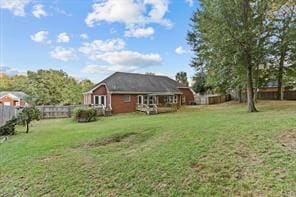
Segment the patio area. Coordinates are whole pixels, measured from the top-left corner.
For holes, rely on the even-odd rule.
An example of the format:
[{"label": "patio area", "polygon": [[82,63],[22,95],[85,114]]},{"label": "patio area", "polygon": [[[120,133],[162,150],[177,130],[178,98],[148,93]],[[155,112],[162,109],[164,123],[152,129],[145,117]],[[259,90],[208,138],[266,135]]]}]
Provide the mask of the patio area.
[{"label": "patio area", "polygon": [[157,94],[137,95],[137,105],[136,110],[142,112],[143,112],[149,115],[152,114],[164,113],[169,112],[174,112],[176,111],[180,108],[181,104],[181,98],[182,98],[180,94],[169,93],[163,94],[159,93],[160,94]]}]

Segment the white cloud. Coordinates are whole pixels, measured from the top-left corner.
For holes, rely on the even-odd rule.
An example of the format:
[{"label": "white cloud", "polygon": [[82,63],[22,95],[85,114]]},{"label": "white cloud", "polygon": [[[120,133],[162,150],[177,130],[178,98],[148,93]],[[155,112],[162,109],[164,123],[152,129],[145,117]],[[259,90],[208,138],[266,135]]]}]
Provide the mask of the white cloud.
[{"label": "white cloud", "polygon": [[130,29],[125,32],[125,36],[128,37],[135,37],[139,38],[140,37],[149,37],[154,34],[154,29],[151,27],[147,27],[149,28],[140,28]]},{"label": "white cloud", "polygon": [[180,46],[175,49],[175,53],[179,54],[183,54],[188,52],[181,46]]},{"label": "white cloud", "polygon": [[82,72],[92,74],[107,74],[120,71],[123,72],[133,72],[138,68],[136,67],[130,67],[119,65],[101,65],[92,64],[85,66],[82,70]]},{"label": "white cloud", "polygon": [[97,56],[97,60],[102,60],[110,64],[111,65],[123,65],[127,66],[144,67],[158,65],[161,63],[161,58],[159,54],[149,53],[151,54],[143,54],[138,52],[125,50],[123,51],[119,51],[107,52]]},{"label": "white cloud", "polygon": [[26,15],[25,11],[25,7],[30,3],[30,0],[0,0],[0,8],[2,9],[6,9],[10,11],[16,16],[24,16]]},{"label": "white cloud", "polygon": [[84,33],[79,35],[81,36],[80,37],[85,40],[89,39],[88,38],[88,35]]},{"label": "white cloud", "polygon": [[71,16],[72,16],[72,14],[67,12],[64,10],[58,7],[52,6],[53,5],[49,6],[49,8],[55,11],[55,12],[68,17]]},{"label": "white cloud", "polygon": [[81,52],[88,56],[91,59],[97,59],[97,55],[98,56],[104,52],[111,51],[115,51],[119,50],[124,49],[125,45],[125,43],[123,40],[119,39],[110,39],[105,41],[101,40],[95,40],[92,42],[83,43],[83,47],[80,47],[79,50]]},{"label": "white cloud", "polygon": [[57,38],[57,42],[60,43],[68,43],[70,40],[70,38],[68,34],[64,32],[62,33],[60,33]]},{"label": "white cloud", "polygon": [[40,31],[36,33],[35,34],[30,36],[31,39],[36,42],[46,44],[50,44],[51,42],[51,41],[47,39],[47,37],[49,33],[46,31]]},{"label": "white cloud", "polygon": [[105,0],[99,3],[95,3],[92,5],[93,11],[89,13],[85,21],[88,26],[92,26],[97,22],[103,21],[110,22],[119,22],[127,24],[139,23],[138,22],[143,20],[143,18],[141,18],[141,13],[142,7],[138,4],[133,2],[133,0]]},{"label": "white cloud", "polygon": [[186,3],[191,7],[192,7],[194,3],[193,0],[185,0]]},{"label": "white cloud", "polygon": [[37,18],[39,18],[43,16],[43,17],[47,16],[47,14],[44,9],[44,6],[41,4],[36,4],[38,5],[34,5],[33,8],[32,14]]},{"label": "white cloud", "polygon": [[155,53],[142,53],[135,51],[126,50],[124,41],[120,39],[113,39],[109,40],[95,40],[92,42],[82,44],[85,45],[78,50],[83,53],[91,60],[95,61],[104,62],[103,64],[90,64],[85,67],[82,71],[89,73],[109,73],[117,71],[122,71],[131,72],[141,68],[153,66],[161,64],[162,60],[159,54]]},{"label": "white cloud", "polygon": [[[149,29],[149,35],[152,35],[151,29],[144,27],[147,25],[152,23],[159,24],[166,27],[171,27],[172,23],[164,17],[168,10],[168,0],[137,0],[139,1],[131,0],[104,0],[97,3],[92,4],[92,12],[88,14],[85,20],[86,24],[91,27],[95,24],[103,21],[110,23],[116,22],[125,24],[128,33],[133,31],[131,30],[137,29]],[[130,37],[135,34],[129,33]]]},{"label": "white cloud", "polygon": [[106,62],[107,64],[100,65],[94,64],[87,65],[82,71],[86,73],[110,73],[118,71],[131,72],[133,72],[139,69],[157,65],[160,65],[162,60],[159,54],[152,54],[154,53],[147,54],[143,54],[138,52],[132,51],[115,51],[113,52],[108,52],[104,53],[99,56],[97,56],[97,60],[100,60]]},{"label": "white cloud", "polygon": [[74,49],[70,48],[57,47],[52,51],[50,53],[51,57],[55,59],[56,59],[63,61],[67,61],[65,62],[72,60],[76,58],[75,51]]},{"label": "white cloud", "polygon": [[169,4],[168,0],[145,0],[144,3],[145,6],[151,6],[151,9],[148,13],[148,17],[149,15],[151,17],[147,19],[149,23],[150,22],[159,23],[162,25],[167,26],[171,26],[171,22],[167,19],[164,18],[166,13],[168,10],[168,4]]}]

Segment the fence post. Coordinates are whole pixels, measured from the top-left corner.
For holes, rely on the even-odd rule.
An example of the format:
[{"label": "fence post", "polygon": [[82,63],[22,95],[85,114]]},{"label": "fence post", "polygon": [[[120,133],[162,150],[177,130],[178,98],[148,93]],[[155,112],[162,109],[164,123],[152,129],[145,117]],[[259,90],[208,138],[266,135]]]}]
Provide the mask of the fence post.
[{"label": "fence post", "polygon": [[71,110],[72,106],[69,106],[68,109],[68,116],[70,119],[71,115]]},{"label": "fence post", "polygon": [[44,117],[44,107],[42,106],[40,106],[41,119],[45,118]]}]

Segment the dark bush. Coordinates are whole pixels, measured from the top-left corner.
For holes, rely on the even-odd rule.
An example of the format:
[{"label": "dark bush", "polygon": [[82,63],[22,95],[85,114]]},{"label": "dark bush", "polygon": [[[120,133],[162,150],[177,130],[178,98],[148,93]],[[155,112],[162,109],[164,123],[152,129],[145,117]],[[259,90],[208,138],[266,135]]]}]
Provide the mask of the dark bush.
[{"label": "dark bush", "polygon": [[79,108],[78,108],[74,110],[74,119],[79,122],[86,122],[95,121],[96,119],[96,110],[92,108],[83,109]]},{"label": "dark bush", "polygon": [[18,121],[18,119],[16,118],[14,118],[6,122],[6,124],[0,127],[0,136],[5,135],[14,135],[15,133],[15,126],[17,125]]}]

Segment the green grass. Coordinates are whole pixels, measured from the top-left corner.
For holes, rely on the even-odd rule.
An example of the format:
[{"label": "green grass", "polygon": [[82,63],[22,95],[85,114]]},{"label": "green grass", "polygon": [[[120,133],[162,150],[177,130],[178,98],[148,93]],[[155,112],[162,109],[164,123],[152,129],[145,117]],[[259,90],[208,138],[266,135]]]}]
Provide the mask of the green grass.
[{"label": "green grass", "polygon": [[259,113],[246,113],[246,105],[232,104],[226,104],[203,107],[192,107],[184,109],[179,112],[149,116],[138,114],[117,115],[112,117],[100,118],[97,122],[87,123],[76,123],[69,119],[45,120],[34,122],[29,134],[24,134],[24,128],[19,127],[17,136],[9,137],[8,141],[0,146],[0,196],[39,196],[43,195],[58,196],[119,196],[222,196],[296,196],[296,152],[295,148],[296,130],[296,102],[267,102],[258,104]]}]

